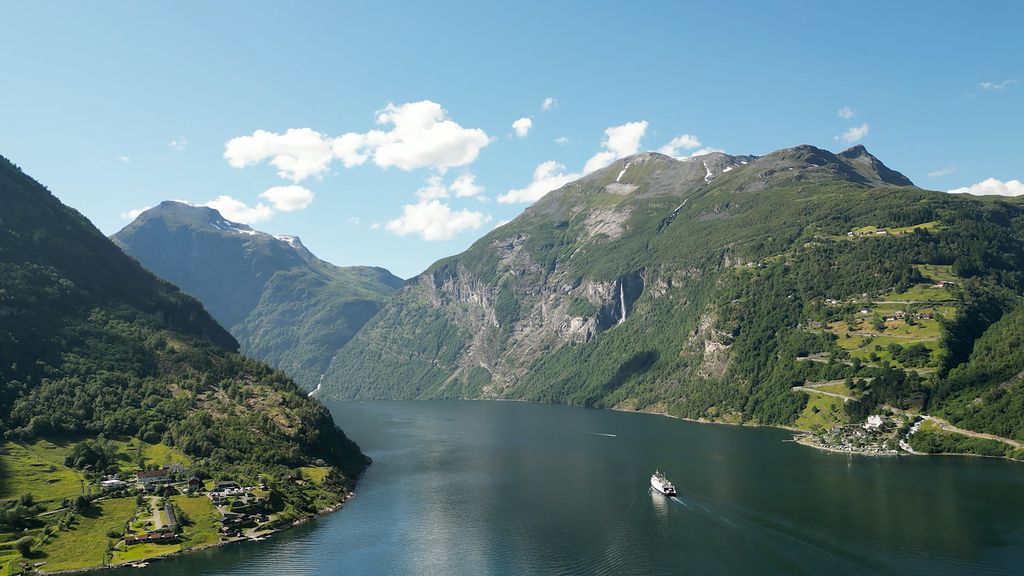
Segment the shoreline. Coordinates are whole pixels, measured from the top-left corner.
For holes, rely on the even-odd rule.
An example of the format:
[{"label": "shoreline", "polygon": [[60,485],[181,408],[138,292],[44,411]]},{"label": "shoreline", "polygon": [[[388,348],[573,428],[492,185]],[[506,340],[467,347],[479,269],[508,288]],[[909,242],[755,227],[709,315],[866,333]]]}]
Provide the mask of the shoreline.
[{"label": "shoreline", "polygon": [[37,573],[45,575],[66,575],[90,573],[126,568],[131,568],[138,564],[145,564],[188,555],[207,550],[243,542],[257,542],[279,533],[305,524],[341,510],[347,502],[355,497],[355,491],[349,491],[345,496],[344,500],[308,516],[296,520],[284,526],[266,531],[252,537],[239,537],[176,551],[167,554],[139,560],[114,563],[77,569],[46,571],[44,566],[39,567]]},{"label": "shoreline", "polygon": [[[997,456],[969,453],[952,453],[948,452],[932,453],[914,451],[910,452],[882,453],[855,451],[848,451],[820,445],[810,441],[814,436],[813,432],[785,425],[770,425],[755,423],[742,423],[711,421],[704,419],[696,419],[677,416],[662,412],[638,410],[630,410],[618,408],[610,408],[606,410],[628,413],[642,414],[665,417],[678,420],[700,424],[722,425],[755,428],[771,428],[789,431],[794,433],[793,439],[788,441],[808,447],[831,453],[869,457],[934,456],[952,456],[988,458],[1013,462],[1024,463],[1024,460],[1019,460],[1005,456]],[[605,408],[596,408],[601,411]]]},{"label": "shoreline", "polygon": [[[808,442],[803,439],[814,437],[813,431],[780,424],[765,424],[750,422],[736,422],[716,421],[699,418],[691,418],[673,415],[666,412],[647,410],[637,410],[617,407],[601,408],[562,403],[546,402],[537,402],[529,400],[510,398],[478,398],[461,397],[455,398],[391,399],[367,399],[329,400],[325,403],[335,402],[410,401],[420,402],[429,401],[463,401],[486,402],[506,402],[545,405],[562,406],[594,410],[602,410],[665,417],[677,420],[699,424],[720,425],[753,428],[770,428],[788,431],[794,434],[793,439],[788,441],[823,451],[841,454],[872,457],[881,456],[975,456],[1024,463],[1024,460],[1019,460],[1005,456],[995,456],[967,453],[929,453],[912,451],[893,454],[840,450]],[[927,419],[930,415],[920,415]]]}]

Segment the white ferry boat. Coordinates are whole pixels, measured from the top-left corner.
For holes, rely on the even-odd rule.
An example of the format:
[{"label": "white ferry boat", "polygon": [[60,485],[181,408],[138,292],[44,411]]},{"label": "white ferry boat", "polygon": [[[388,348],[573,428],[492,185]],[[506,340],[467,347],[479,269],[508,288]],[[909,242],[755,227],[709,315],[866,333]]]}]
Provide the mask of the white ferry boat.
[{"label": "white ferry boat", "polygon": [[665,495],[670,496],[676,495],[676,490],[670,481],[665,476],[662,472],[656,471],[651,477],[651,486],[657,491]]}]

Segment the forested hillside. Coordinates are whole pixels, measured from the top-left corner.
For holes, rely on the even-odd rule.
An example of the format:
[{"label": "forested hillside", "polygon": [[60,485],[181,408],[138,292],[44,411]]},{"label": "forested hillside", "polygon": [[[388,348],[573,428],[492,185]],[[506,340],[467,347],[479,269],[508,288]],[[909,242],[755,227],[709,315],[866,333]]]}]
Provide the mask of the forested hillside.
[{"label": "forested hillside", "polygon": [[[756,158],[716,154],[681,161],[651,152],[626,158],[547,195],[514,220],[490,233],[464,253],[438,262],[412,281],[342,350],[324,381],[330,396],[341,398],[423,398],[446,397],[510,398],[654,411],[707,420],[791,425],[819,407],[794,388],[809,383],[849,380],[857,389],[855,402],[839,403],[835,420],[856,421],[882,406],[943,414],[962,425],[1024,439],[1023,358],[1001,352],[1008,334],[1017,335],[1024,263],[1024,212],[1016,199],[968,197],[922,190],[859,147],[835,154],[805,145]],[[995,365],[984,358],[1001,354]]]},{"label": "forested hillside", "polygon": [[[269,483],[276,514],[294,519],[342,501],[369,461],[334,423],[329,412],[280,372],[237,354],[237,342],[206,313],[200,303],[144,270],[88,222],[5,159],[0,159],[0,429],[6,438],[0,456],[0,533],[22,532],[29,541],[22,552],[28,557],[65,555],[64,534],[81,514],[102,515],[100,508],[89,504],[103,475],[131,471],[148,464],[164,466],[172,456],[190,462],[190,472],[200,478]],[[297,489],[288,482],[304,467],[319,467],[331,481],[317,488]],[[69,454],[66,459],[51,462],[33,455],[49,451]],[[117,451],[126,445],[138,445],[138,461]],[[41,510],[62,510],[61,515],[37,515]],[[82,499],[69,508],[68,498],[76,495]],[[156,456],[144,459],[143,446]],[[103,555],[102,547],[93,551],[98,561]]]}]

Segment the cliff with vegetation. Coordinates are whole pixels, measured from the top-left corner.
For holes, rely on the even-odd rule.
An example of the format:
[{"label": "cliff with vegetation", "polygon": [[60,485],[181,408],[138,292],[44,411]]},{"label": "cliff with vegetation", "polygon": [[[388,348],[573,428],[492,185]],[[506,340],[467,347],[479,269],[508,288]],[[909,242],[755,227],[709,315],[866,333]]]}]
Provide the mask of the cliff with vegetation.
[{"label": "cliff with vegetation", "polygon": [[[1024,388],[1020,383],[1024,359],[1009,351],[1018,331],[1024,262],[1024,212],[1016,199],[960,196],[922,190],[859,146],[836,154],[805,145],[755,158],[716,154],[681,160],[653,153],[631,156],[546,195],[513,221],[492,231],[462,254],[439,261],[410,283],[341,350],[324,379],[325,393],[334,398],[506,398],[658,412],[701,420],[795,426],[819,432],[863,421],[866,415],[894,410],[936,414],[966,428],[1024,441]],[[838,398],[817,392],[827,382],[845,386]]]}]

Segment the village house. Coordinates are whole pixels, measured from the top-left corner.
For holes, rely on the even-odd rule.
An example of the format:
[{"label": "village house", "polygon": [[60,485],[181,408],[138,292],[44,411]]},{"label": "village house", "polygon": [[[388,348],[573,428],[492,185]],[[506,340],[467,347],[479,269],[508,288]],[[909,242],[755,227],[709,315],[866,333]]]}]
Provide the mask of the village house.
[{"label": "village house", "polygon": [[125,481],[115,478],[108,478],[100,481],[100,488],[105,492],[109,492],[123,489],[128,486]]},{"label": "village house", "polygon": [[204,485],[202,481],[195,477],[191,477],[186,484],[186,493],[193,494],[201,491],[204,489]]},{"label": "village house", "polygon": [[224,495],[236,493],[240,493],[242,490],[241,486],[237,482],[231,481],[220,481],[222,482],[217,482],[211,492],[219,493]]},{"label": "village house", "polygon": [[125,545],[149,543],[165,544],[177,542],[180,539],[178,535],[172,532],[150,532],[144,534],[125,536]]},{"label": "village house", "polygon": [[170,482],[170,470],[165,468],[154,470],[139,470],[136,475],[139,483],[142,488],[147,491],[151,491],[160,485],[166,484]]}]

